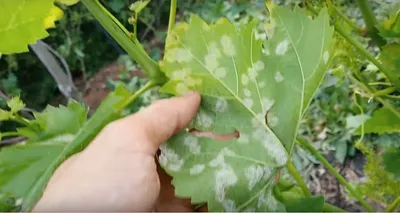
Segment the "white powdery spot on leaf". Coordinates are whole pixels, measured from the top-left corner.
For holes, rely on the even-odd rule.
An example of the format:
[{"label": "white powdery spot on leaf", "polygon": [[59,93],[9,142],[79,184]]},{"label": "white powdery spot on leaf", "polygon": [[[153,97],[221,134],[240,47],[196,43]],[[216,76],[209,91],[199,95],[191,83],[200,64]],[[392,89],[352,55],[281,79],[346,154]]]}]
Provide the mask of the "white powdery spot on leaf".
[{"label": "white powdery spot on leaf", "polygon": [[224,55],[225,53],[227,56],[231,56],[231,57],[235,55],[236,53],[236,51],[231,38],[229,36],[226,35],[222,36],[222,37],[220,41],[223,48]]},{"label": "white powdery spot on leaf", "polygon": [[254,81],[255,81],[256,78],[258,74],[258,71],[253,67],[249,67],[247,71],[248,71],[248,75],[251,80]]},{"label": "white powdery spot on leaf", "polygon": [[289,44],[289,41],[286,39],[284,40],[278,44],[275,51],[276,55],[283,55],[287,52]]},{"label": "white powdery spot on leaf", "polygon": [[247,88],[246,87],[243,91],[245,96],[250,97],[251,95],[251,91]]},{"label": "white powdery spot on leaf", "polygon": [[249,108],[250,110],[252,108],[253,104],[253,100],[250,98],[245,98],[243,101],[245,106]]},{"label": "white powdery spot on leaf", "polygon": [[245,176],[249,182],[248,187],[250,191],[254,188],[254,187],[262,178],[264,173],[264,169],[261,166],[257,165],[253,165],[247,168],[246,168],[244,172]]},{"label": "white powdery spot on leaf", "polygon": [[260,89],[261,88],[263,88],[267,85],[266,84],[264,81],[260,81],[258,85]]},{"label": "white powdery spot on leaf", "polygon": [[267,121],[269,126],[272,127],[276,127],[279,123],[279,121],[278,117],[273,114],[275,113],[269,112],[267,115]]},{"label": "white powdery spot on leaf", "polygon": [[264,193],[260,193],[262,194],[258,197],[257,204],[257,208],[261,208],[262,206],[266,206],[268,201],[268,199],[265,194],[265,191]]},{"label": "white powdery spot on leaf", "polygon": [[226,77],[226,73],[227,73],[225,68],[224,67],[221,67],[217,68],[214,72],[216,77],[221,78],[222,78]]},{"label": "white powdery spot on leaf", "polygon": [[226,112],[228,108],[228,104],[226,100],[221,98],[217,99],[215,106],[215,109],[213,109],[217,112],[221,112],[219,113]]},{"label": "white powdery spot on leaf", "polygon": [[256,64],[255,62],[253,66],[255,70],[260,71],[262,71],[265,67],[264,63],[260,60],[256,62]]},{"label": "white powdery spot on leaf", "polygon": [[222,203],[223,206],[225,211],[228,212],[234,212],[238,211],[236,209],[236,205],[234,201],[229,199],[225,200]]},{"label": "white powdery spot on leaf", "polygon": [[216,43],[215,42],[211,42],[208,49],[209,51],[207,55],[206,55],[204,59],[205,61],[205,65],[208,70],[213,71],[219,66],[218,59],[220,56],[221,58],[221,54]]},{"label": "white powdery spot on leaf", "polygon": [[238,138],[238,142],[242,144],[248,144],[249,142],[249,136],[247,134],[241,133],[240,133],[240,137]]},{"label": "white powdery spot on leaf", "polygon": [[159,157],[159,159],[160,165],[168,169],[175,172],[180,171],[184,163],[184,159],[180,159],[179,155],[175,153],[176,152],[172,149],[168,148],[166,144],[162,144],[160,147],[161,153]]},{"label": "white powdery spot on leaf", "polygon": [[247,85],[249,82],[249,78],[246,74],[242,74],[241,77],[241,82],[243,85]]},{"label": "white powdery spot on leaf", "polygon": [[225,201],[226,193],[226,189],[236,184],[238,180],[237,176],[233,170],[230,166],[225,165],[225,166],[216,171],[215,176],[215,187],[216,199],[217,201],[222,203]]},{"label": "white powdery spot on leaf", "polygon": [[278,70],[275,74],[275,81],[278,83],[282,82],[284,79],[284,78],[280,72]]},{"label": "white powdery spot on leaf", "polygon": [[325,64],[327,64],[329,59],[329,52],[326,50],[323,55],[323,59]]},{"label": "white powdery spot on leaf", "polygon": [[274,105],[275,101],[272,99],[267,98],[263,98],[262,101],[264,109],[265,110],[267,111],[270,110],[273,105]]},{"label": "white powdery spot on leaf", "polygon": [[192,59],[192,55],[190,51],[186,49],[180,48],[175,48],[170,50],[169,50],[166,56],[166,60],[169,62],[175,62],[175,61],[180,63],[185,62],[190,62]]},{"label": "white powdery spot on leaf", "polygon": [[279,141],[275,140],[272,139],[272,133],[266,132],[265,133],[262,137],[264,138],[261,140],[265,149],[267,150],[267,154],[274,160],[276,164],[280,166],[285,164],[287,161],[287,156],[285,150],[282,146]]},{"label": "white powdery spot on leaf", "polygon": [[186,94],[189,90],[188,86],[182,82],[178,83],[175,87],[175,90],[177,94],[181,95]]},{"label": "white powdery spot on leaf", "polygon": [[192,135],[189,135],[184,138],[184,145],[186,145],[191,153],[196,154],[200,154],[201,148],[199,144],[198,143],[198,139],[197,137]]},{"label": "white powdery spot on leaf", "polygon": [[203,164],[198,164],[196,165],[195,165],[191,168],[189,172],[190,172],[190,175],[197,175],[203,172],[205,168],[205,165]]},{"label": "white powdery spot on leaf", "polygon": [[197,115],[196,120],[196,124],[200,126],[200,127],[207,128],[211,127],[211,126],[213,123],[214,122],[212,117],[205,112],[204,111],[200,111]]},{"label": "white powdery spot on leaf", "polygon": [[269,48],[264,48],[263,50],[262,48],[262,52],[265,56],[269,56],[271,53]]},{"label": "white powdery spot on leaf", "polygon": [[186,79],[186,78],[190,72],[190,69],[186,68],[182,68],[184,69],[174,71],[171,76],[171,79],[174,80],[178,80],[182,81]]}]

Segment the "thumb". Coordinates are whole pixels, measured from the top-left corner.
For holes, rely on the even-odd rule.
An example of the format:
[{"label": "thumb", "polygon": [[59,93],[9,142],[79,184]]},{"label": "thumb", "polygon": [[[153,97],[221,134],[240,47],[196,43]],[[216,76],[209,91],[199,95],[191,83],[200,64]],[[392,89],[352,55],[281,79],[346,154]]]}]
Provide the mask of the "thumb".
[{"label": "thumb", "polygon": [[196,92],[190,92],[183,96],[160,100],[141,111],[133,115],[127,117],[121,120],[123,126],[124,126],[136,133],[138,137],[145,140],[145,142],[138,140],[132,141],[135,143],[140,143],[140,145],[146,152],[150,152],[150,154],[154,155],[158,149],[159,146],[170,138],[174,134],[180,131],[187,126],[196,114],[200,104],[200,95]]}]

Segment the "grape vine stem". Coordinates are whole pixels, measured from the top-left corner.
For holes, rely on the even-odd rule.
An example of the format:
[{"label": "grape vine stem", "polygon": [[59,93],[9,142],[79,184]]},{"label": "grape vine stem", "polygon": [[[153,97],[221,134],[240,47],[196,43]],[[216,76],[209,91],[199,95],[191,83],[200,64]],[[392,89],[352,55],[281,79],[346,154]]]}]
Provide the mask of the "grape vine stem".
[{"label": "grape vine stem", "polygon": [[366,210],[371,212],[375,210],[362,198],[362,197],[345,179],[342,175],[340,175],[338,171],[335,170],[335,169],[312,145],[306,141],[298,137],[297,142],[314,155],[328,170],[331,174],[335,176],[338,181],[347,188],[347,189],[360,203]]},{"label": "grape vine stem", "polygon": [[171,0],[170,11],[169,17],[168,30],[168,34],[172,31],[175,25],[176,10],[177,4],[177,0]]},{"label": "grape vine stem", "polygon": [[384,212],[393,212],[400,203],[400,196],[398,197],[397,197],[393,203],[392,203],[386,208]]}]

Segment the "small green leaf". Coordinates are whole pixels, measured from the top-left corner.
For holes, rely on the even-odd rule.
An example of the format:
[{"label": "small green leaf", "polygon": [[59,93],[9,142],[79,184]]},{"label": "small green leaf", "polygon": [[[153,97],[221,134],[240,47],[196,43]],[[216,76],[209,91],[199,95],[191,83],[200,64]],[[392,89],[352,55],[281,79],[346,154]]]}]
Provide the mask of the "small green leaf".
[{"label": "small green leaf", "polygon": [[20,145],[4,148],[0,151],[0,191],[3,192],[10,193],[17,197],[24,197],[29,191],[37,179],[53,161],[58,154],[62,151],[66,143],[71,141],[62,141],[65,143],[54,143],[50,141],[46,143],[38,143],[26,145]]},{"label": "small green leaf", "polygon": [[222,143],[206,137],[197,137],[186,132],[182,132],[174,137],[161,147],[160,163],[173,178],[176,195],[183,197],[190,197],[193,203],[206,203],[210,211],[283,211],[285,207],[271,194],[275,183],[275,176],[281,167],[285,165],[292,149],[300,119],[305,111],[316,89],[321,82],[330,58],[333,29],[329,24],[329,17],[325,9],[314,21],[306,16],[302,10],[296,7],[295,11],[280,7],[273,7],[271,11],[274,34],[268,41],[256,40],[255,33],[257,23],[253,22],[237,28],[226,19],[221,19],[214,24],[209,25],[193,14],[189,24],[182,23],[168,36],[164,59],[160,64],[161,68],[171,80],[163,86],[162,91],[178,95],[183,94],[190,90],[198,91],[202,96],[201,107],[190,127],[202,131],[211,131],[217,134],[227,134],[235,131],[239,132],[239,138]]},{"label": "small green leaf", "polygon": [[346,117],[346,129],[354,130],[355,129],[359,128],[364,122],[370,118],[370,116],[366,115],[356,115],[354,116],[350,116]]},{"label": "small green leaf", "polygon": [[400,178],[400,150],[398,149],[396,150],[389,150],[385,151],[382,155],[382,162],[386,170],[387,171],[393,174],[396,178]]},{"label": "small green leaf", "polygon": [[5,121],[10,119],[13,114],[12,112],[1,109],[0,110],[0,121]]},{"label": "small green leaf", "polygon": [[[375,133],[379,134],[390,133],[400,132],[400,119],[390,110],[387,108],[383,107],[381,108],[380,108],[374,112],[373,116],[364,123],[364,133]],[[355,134],[361,134],[361,128],[359,127],[355,132]]]},{"label": "small green leaf", "polygon": [[322,212],[325,201],[323,196],[314,196],[312,197],[303,197],[292,199],[285,200],[284,205],[285,203],[285,207],[288,212]]},{"label": "small green leaf", "polygon": [[10,109],[10,110],[13,114],[20,111],[21,110],[25,107],[25,105],[22,101],[19,96],[16,96],[12,98],[8,101],[7,100],[7,104]]},{"label": "small green leaf", "polygon": [[0,53],[5,54],[19,53],[28,51],[28,45],[36,43],[37,40],[45,38],[49,35],[45,28],[45,24],[44,22],[53,7],[54,0],[20,0],[16,1],[10,0],[0,0],[0,42]]},{"label": "small green leaf", "polygon": [[150,2],[152,0],[139,0],[130,5],[130,7],[129,7],[131,11],[133,11],[137,14],[141,12]]},{"label": "small green leaf", "polygon": [[378,26],[379,32],[380,30],[380,35],[387,38],[393,38],[400,37],[400,10],[397,11],[397,12],[389,17],[389,19],[384,21],[382,26]]},{"label": "small green leaf", "polygon": [[400,44],[396,43],[395,43],[384,46],[382,49],[382,51],[379,57],[379,59],[383,64],[383,65],[389,69],[389,72],[387,77],[396,85],[396,87],[400,88]]}]

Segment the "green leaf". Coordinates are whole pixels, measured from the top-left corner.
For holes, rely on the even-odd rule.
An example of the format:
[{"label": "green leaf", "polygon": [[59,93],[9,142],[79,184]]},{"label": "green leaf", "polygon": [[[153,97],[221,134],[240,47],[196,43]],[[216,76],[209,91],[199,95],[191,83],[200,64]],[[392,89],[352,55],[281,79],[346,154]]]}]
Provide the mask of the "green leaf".
[{"label": "green leaf", "polygon": [[285,207],[288,212],[322,212],[325,201],[323,196],[315,196],[311,197],[301,197],[294,199],[289,199],[284,201]]},{"label": "green leaf", "polygon": [[[373,116],[364,123],[364,133],[375,133],[379,134],[390,133],[400,132],[400,120],[392,111],[385,107],[381,107],[383,108],[380,108],[374,112]],[[357,134],[361,134],[361,128],[359,128],[354,132]]]},{"label": "green leaf", "polygon": [[20,0],[16,1],[8,0],[0,0],[0,42],[0,54],[6,54],[19,53],[28,51],[28,45],[36,43],[37,40],[42,39],[48,36],[44,23],[45,18],[49,15],[53,5],[53,0]]},{"label": "green leaf", "polygon": [[389,72],[387,77],[393,81],[391,82],[395,82],[396,86],[400,88],[400,44],[396,43],[393,43],[382,47],[382,51],[379,57],[379,59],[388,70],[389,68]]},{"label": "green leaf", "polygon": [[79,0],[55,0],[55,2],[63,4],[69,6],[73,5],[79,2]]},{"label": "green leaf", "polygon": [[380,35],[387,38],[393,38],[400,37],[400,10],[398,10],[395,14],[391,15],[388,19],[384,21],[382,26],[379,26],[377,27],[380,32]]},{"label": "green leaf", "polygon": [[24,108],[25,106],[25,105],[22,101],[19,96],[16,96],[12,98],[8,101],[7,102],[8,107],[10,108],[12,113],[14,113],[18,112]]},{"label": "green leaf", "polygon": [[38,113],[34,113],[35,120],[31,122],[33,126],[29,127],[19,128],[18,132],[28,137],[31,141],[35,141],[47,139],[55,136],[62,135],[75,135],[80,129],[83,125],[86,120],[88,109],[81,104],[73,100],[71,100],[66,107],[61,105],[59,107],[47,106],[43,112]]},{"label": "green leaf", "polygon": [[360,115],[350,116],[346,117],[346,129],[354,130],[355,129],[359,128],[364,122],[370,118],[368,115],[362,114]]},{"label": "green leaf", "polygon": [[29,191],[35,182],[63,149],[67,141],[62,141],[65,143],[55,143],[52,141],[45,142],[26,145],[17,145],[1,149],[0,154],[0,191],[3,192],[10,193],[17,197],[24,197]]},{"label": "green leaf", "polygon": [[385,168],[385,170],[393,174],[396,178],[400,178],[400,166],[399,168],[400,162],[400,150],[398,149],[396,150],[389,150],[385,151],[382,155],[382,162]]},{"label": "green leaf", "polygon": [[129,7],[131,11],[133,11],[137,14],[141,12],[148,4],[152,0],[139,0],[130,5],[130,7]]},{"label": "green leaf", "polygon": [[275,32],[272,38],[263,44],[262,40],[256,40],[254,35],[257,23],[253,22],[237,29],[226,19],[220,19],[215,25],[209,25],[193,14],[189,24],[181,23],[168,38],[164,60],[159,64],[170,80],[163,86],[162,91],[178,95],[194,89],[202,94],[202,101],[200,109],[190,128],[202,131],[211,131],[217,134],[224,134],[238,131],[241,137],[223,143],[204,137],[197,137],[185,132],[180,133],[161,147],[160,163],[173,178],[176,194],[183,197],[190,197],[193,203],[208,203],[209,211],[284,211],[283,205],[272,196],[271,190],[275,183],[275,175],[286,162],[294,141],[300,119],[322,79],[328,63],[333,32],[333,28],[329,26],[328,14],[325,10],[314,20],[309,19],[298,7],[294,11],[276,6],[271,12]]},{"label": "green leaf", "polygon": [[10,119],[13,114],[12,112],[1,109],[0,110],[0,121],[5,121]]}]

